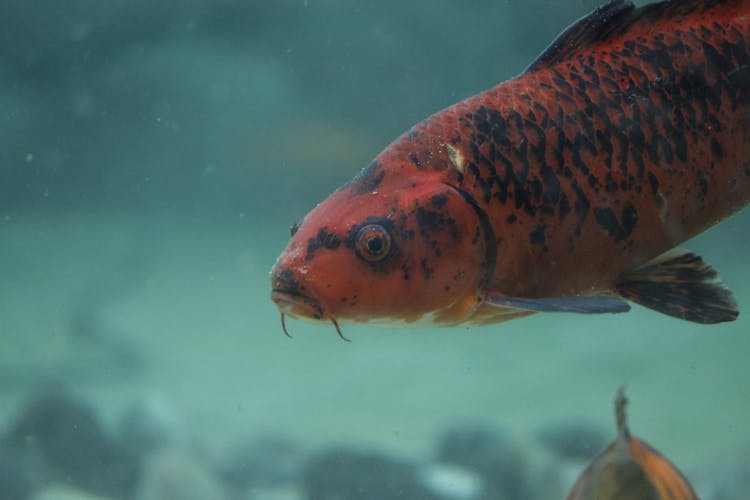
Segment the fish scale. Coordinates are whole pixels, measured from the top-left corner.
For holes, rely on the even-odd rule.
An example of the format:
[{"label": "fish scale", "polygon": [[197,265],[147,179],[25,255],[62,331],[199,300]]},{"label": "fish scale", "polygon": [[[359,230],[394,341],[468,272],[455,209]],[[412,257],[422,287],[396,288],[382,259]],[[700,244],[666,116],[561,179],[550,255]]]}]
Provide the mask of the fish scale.
[{"label": "fish scale", "polygon": [[[668,0],[636,8],[630,1],[612,0],[570,26],[519,76],[430,116],[397,139],[352,181],[338,190],[307,215],[271,272],[274,299],[284,314],[305,318],[360,321],[387,320],[406,325],[421,321],[441,325],[494,323],[538,312],[625,312],[629,300],[679,318],[706,323],[734,320],[738,313],[731,293],[719,282],[715,271],[696,255],[671,249],[745,206],[750,199],[750,52],[750,0]],[[326,247],[319,234],[346,244]]]},{"label": "fish scale", "polygon": [[[605,44],[599,44],[550,67],[533,66],[524,75],[438,113],[417,126],[377,160],[384,165],[410,150],[422,168],[453,169],[435,153],[445,141],[462,151],[467,162],[462,175],[454,178],[455,185],[470,192],[492,217],[494,233],[503,240],[516,239],[527,243],[506,249],[501,241],[498,254],[524,264],[496,278],[510,295],[547,295],[565,291],[549,284],[560,283],[569,290],[578,288],[567,279],[554,280],[555,273],[568,274],[582,265],[577,248],[600,249],[599,270],[602,285],[636,262],[646,260],[698,233],[748,201],[748,144],[750,137],[741,104],[745,91],[730,83],[730,71],[749,64],[745,41],[750,33],[747,23],[732,20],[737,8],[748,8],[749,2],[692,2],[683,2],[679,13],[687,18],[676,20],[668,15],[676,8],[651,9],[640,24]],[[567,248],[552,268],[546,258],[551,246]],[[531,284],[523,276],[531,266],[542,271],[546,278]],[[611,256],[628,249],[633,254],[630,259],[613,264]]]}]

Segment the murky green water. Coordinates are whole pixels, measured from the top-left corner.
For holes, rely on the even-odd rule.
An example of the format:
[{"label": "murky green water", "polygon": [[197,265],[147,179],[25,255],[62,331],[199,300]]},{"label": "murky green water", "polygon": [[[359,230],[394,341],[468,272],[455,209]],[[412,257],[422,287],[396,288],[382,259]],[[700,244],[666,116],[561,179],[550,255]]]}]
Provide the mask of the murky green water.
[{"label": "murky green water", "polygon": [[[293,340],[282,335],[278,312],[269,298],[268,271],[289,237],[288,226],[353,175],[398,134],[428,114],[520,72],[563,26],[595,5],[574,1],[379,2],[299,0],[278,2],[200,1],[179,2],[18,2],[0,4],[0,174],[0,424],[8,431],[41,388],[62,385],[90,405],[106,429],[116,432],[123,414],[140,401],[157,401],[170,417],[163,419],[210,469],[236,447],[264,436],[280,436],[311,452],[335,445],[382,452],[420,463],[432,461],[437,437],[449,426],[475,420],[508,432],[534,461],[556,464],[534,437],[540,428],[576,419],[613,433],[610,399],[618,385],[628,385],[632,430],[665,453],[691,478],[699,478],[713,465],[748,450],[750,405],[750,272],[747,266],[750,220],[745,211],[686,245],[716,267],[735,294],[743,314],[732,324],[699,327],[636,307],[627,315],[594,317],[545,315],[478,329],[386,330],[362,326],[344,326],[351,343],[342,342],[330,326],[287,321]],[[297,498],[294,484],[279,486],[276,498]],[[67,481],[53,474],[43,487]]]}]

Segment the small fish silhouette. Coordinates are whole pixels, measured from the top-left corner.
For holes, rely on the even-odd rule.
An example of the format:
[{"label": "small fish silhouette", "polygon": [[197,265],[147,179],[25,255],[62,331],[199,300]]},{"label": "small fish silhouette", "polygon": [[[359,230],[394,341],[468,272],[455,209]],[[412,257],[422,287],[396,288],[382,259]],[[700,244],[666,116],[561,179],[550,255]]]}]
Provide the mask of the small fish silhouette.
[{"label": "small fish silhouette", "polygon": [[615,396],[615,410],[618,434],[614,442],[591,462],[577,480],[568,494],[565,500],[700,500],[687,480],[669,460],[647,443],[632,436],[627,425],[625,409],[627,402],[623,388],[619,388]]}]

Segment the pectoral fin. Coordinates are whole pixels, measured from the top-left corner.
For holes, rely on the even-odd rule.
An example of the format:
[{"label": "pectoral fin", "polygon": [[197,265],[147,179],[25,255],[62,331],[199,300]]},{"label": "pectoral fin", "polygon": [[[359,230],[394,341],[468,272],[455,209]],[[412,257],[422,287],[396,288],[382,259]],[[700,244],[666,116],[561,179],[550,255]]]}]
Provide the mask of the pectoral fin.
[{"label": "pectoral fin", "polygon": [[537,298],[511,297],[498,293],[490,293],[485,298],[485,303],[495,306],[537,312],[564,312],[589,314],[618,313],[630,311],[630,307],[626,301],[615,295],[570,296]]},{"label": "pectoral fin", "polygon": [[676,250],[654,259],[638,269],[622,274],[616,286],[617,292],[627,299],[667,315],[699,323],[709,324],[736,320],[739,312],[732,294],[719,279],[717,272],[698,255],[682,250]]}]

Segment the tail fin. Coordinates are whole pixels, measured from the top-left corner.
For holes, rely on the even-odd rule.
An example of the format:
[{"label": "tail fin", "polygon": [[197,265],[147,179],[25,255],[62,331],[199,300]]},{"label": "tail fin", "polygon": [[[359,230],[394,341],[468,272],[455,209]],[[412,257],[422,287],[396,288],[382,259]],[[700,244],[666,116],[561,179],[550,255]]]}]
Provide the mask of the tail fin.
[{"label": "tail fin", "polygon": [[697,255],[686,251],[668,252],[637,269],[623,274],[616,285],[617,292],[624,298],[667,315],[694,322],[708,324],[731,321],[735,320],[739,314],[736,303],[731,292],[719,280],[717,272]]}]

